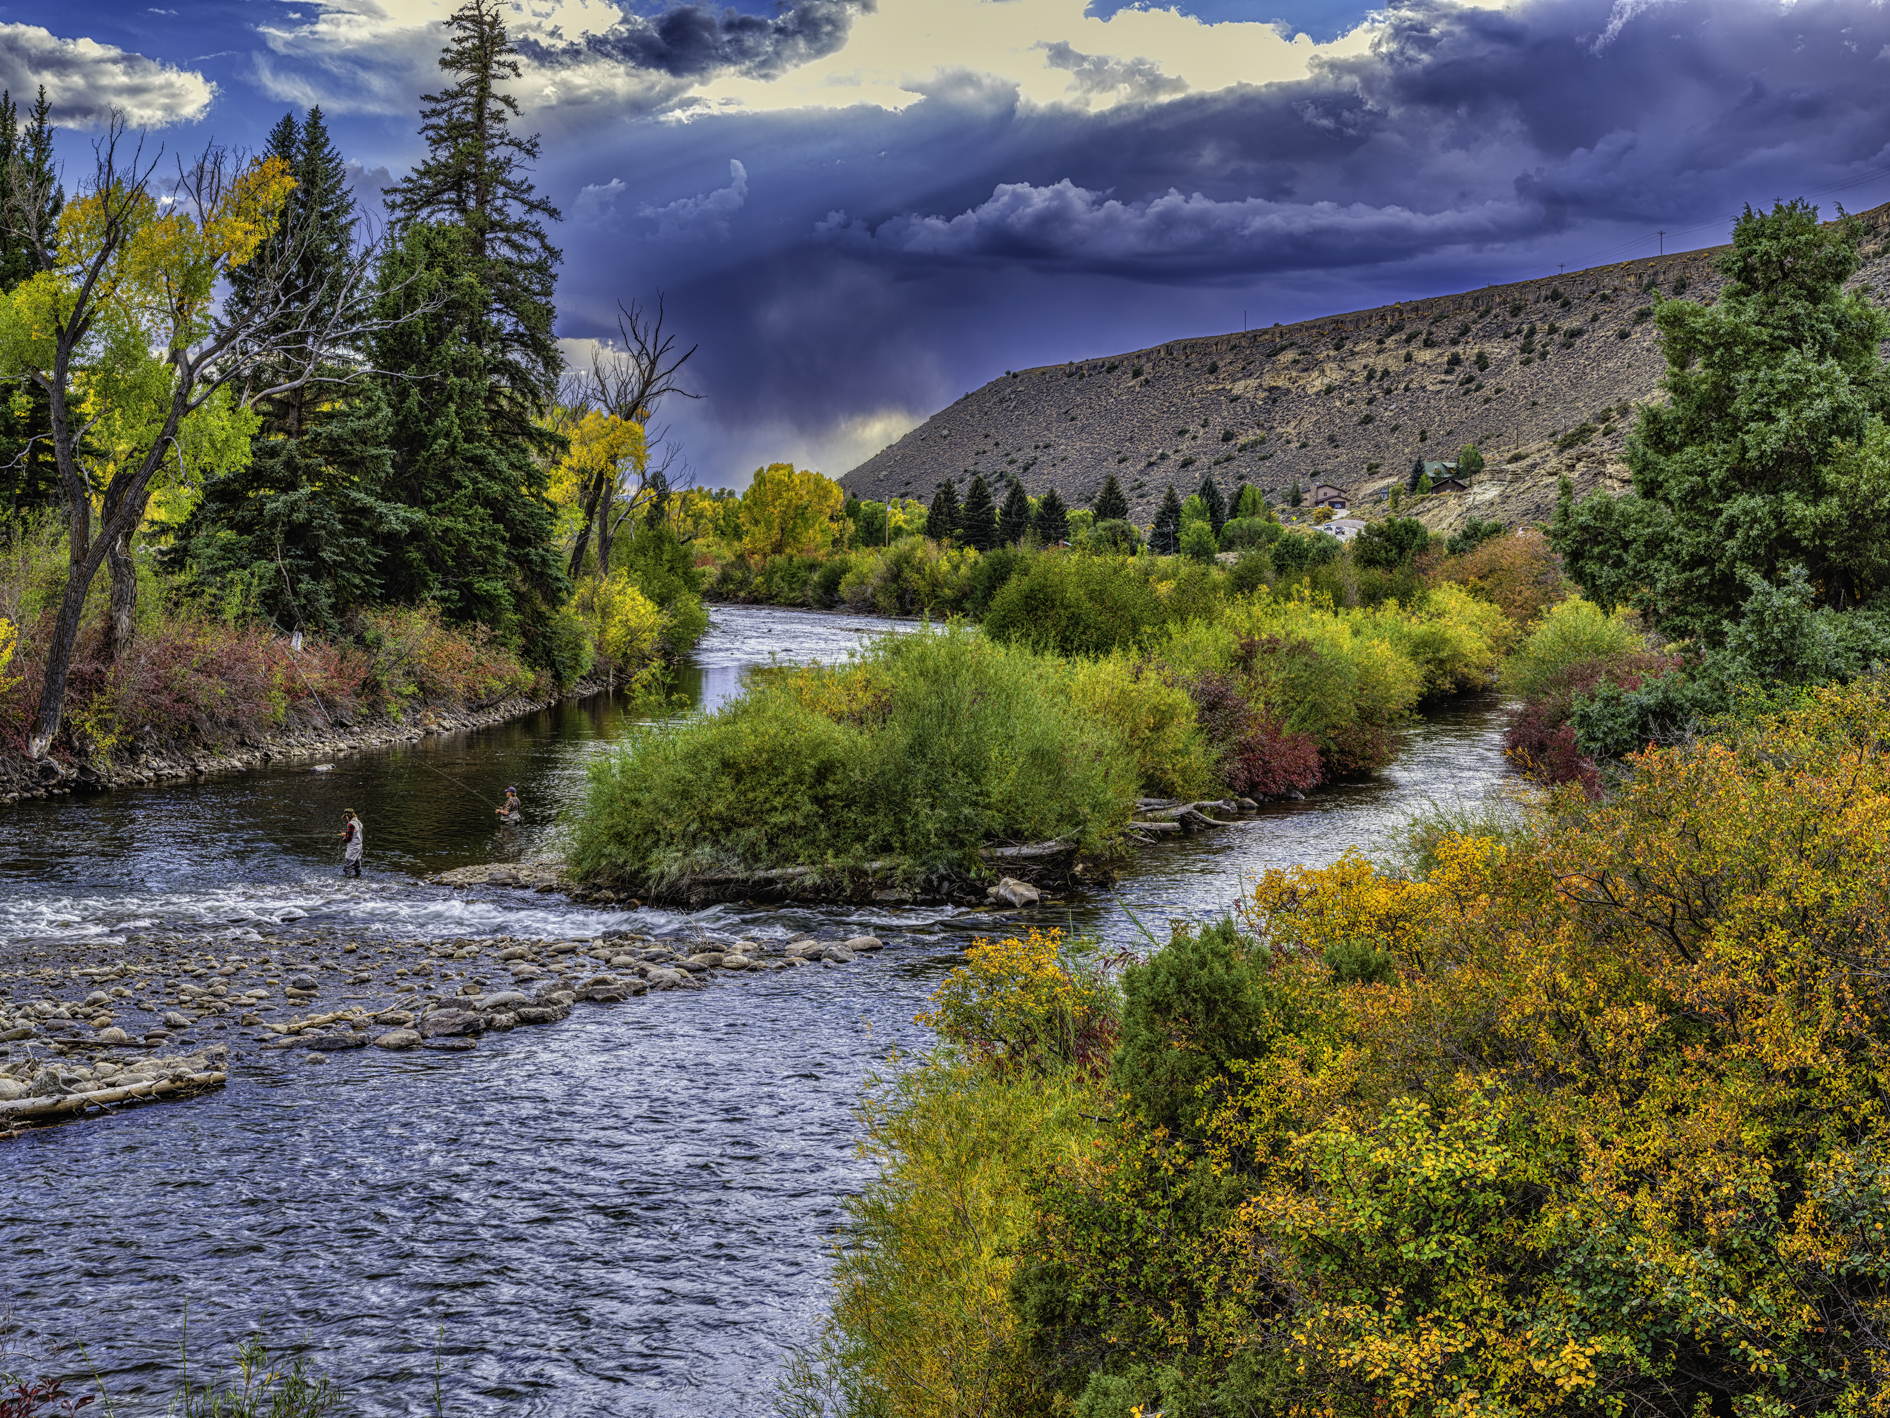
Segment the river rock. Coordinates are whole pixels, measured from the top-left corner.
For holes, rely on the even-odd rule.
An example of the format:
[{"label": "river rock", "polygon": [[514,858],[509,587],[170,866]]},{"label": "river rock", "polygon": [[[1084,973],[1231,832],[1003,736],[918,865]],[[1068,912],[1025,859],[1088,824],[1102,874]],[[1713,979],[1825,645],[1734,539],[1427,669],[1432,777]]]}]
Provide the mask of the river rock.
[{"label": "river rock", "polygon": [[690,976],[682,970],[652,966],[648,976],[648,988],[656,990],[666,990],[686,987],[693,983]]},{"label": "river rock", "polygon": [[419,1025],[419,1032],[423,1040],[427,1040],[476,1034],[487,1027],[488,1016],[450,1008],[435,1011],[422,1019]]},{"label": "river rock", "polygon": [[494,1032],[501,1032],[513,1029],[520,1023],[515,1013],[507,1011],[490,1014],[488,1018],[488,1030]]},{"label": "river rock", "polygon": [[318,988],[317,980],[305,974],[292,977],[287,981],[286,988],[306,992],[315,992]]},{"label": "river rock", "polygon": [[739,971],[751,968],[752,963],[747,957],[737,954],[725,954],[721,961],[721,969]]},{"label": "river rock", "polygon": [[1038,889],[1025,882],[1006,876],[986,891],[987,898],[1015,907],[1020,907],[1039,904],[1041,898]]},{"label": "river rock", "polygon": [[510,973],[515,982],[521,982],[548,978],[548,972],[542,968],[529,962],[515,962],[509,967]]},{"label": "river rock", "polygon": [[417,1032],[408,1028],[395,1028],[373,1039],[374,1046],[389,1050],[403,1050],[415,1048],[422,1043],[422,1036]]},{"label": "river rock", "polygon": [[476,1040],[467,1036],[450,1036],[422,1039],[422,1047],[433,1049],[456,1051],[473,1050],[476,1046]]},{"label": "river rock", "polygon": [[873,952],[883,949],[883,943],[880,939],[870,936],[857,936],[843,942],[845,948],[852,951],[856,954]]},{"label": "river rock", "polygon": [[840,964],[853,963],[857,957],[854,953],[843,944],[829,943],[819,952],[818,958],[829,963]]},{"label": "river rock", "polygon": [[528,958],[532,953],[531,948],[523,945],[509,947],[499,952],[496,958],[502,962],[513,962]]},{"label": "river rock", "polygon": [[324,1064],[330,1061],[328,1054],[316,1050],[303,1055],[303,1062],[310,1064]]},{"label": "river rock", "polygon": [[366,1047],[370,1041],[366,1033],[357,1034],[328,1034],[304,1041],[312,1048],[319,1051],[334,1052]]},{"label": "river rock", "polygon": [[476,1006],[480,1011],[491,1012],[513,1009],[518,1006],[531,1004],[531,998],[522,992],[514,991],[503,991],[484,996],[475,1001]]},{"label": "river rock", "polygon": [[96,1037],[99,1043],[112,1045],[127,1044],[131,1041],[125,1030],[119,1027],[114,1026],[103,1029]]},{"label": "river rock", "polygon": [[517,1007],[515,1016],[521,1025],[537,1025],[553,1023],[568,1017],[571,1008],[567,1003],[557,1005],[530,1005]]},{"label": "river rock", "polygon": [[195,1021],[189,1016],[177,1011],[166,1012],[163,1018],[163,1023],[173,1029],[188,1029]]},{"label": "river rock", "polygon": [[27,1085],[16,1078],[0,1077],[0,1102],[13,1101],[24,1095],[27,1090]]}]

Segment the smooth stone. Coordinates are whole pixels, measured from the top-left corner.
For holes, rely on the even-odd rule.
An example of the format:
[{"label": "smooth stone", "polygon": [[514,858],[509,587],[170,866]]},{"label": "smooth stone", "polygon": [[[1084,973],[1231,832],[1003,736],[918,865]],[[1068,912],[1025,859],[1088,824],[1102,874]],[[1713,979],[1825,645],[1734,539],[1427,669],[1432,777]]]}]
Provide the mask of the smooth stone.
[{"label": "smooth stone", "polygon": [[174,1029],[188,1029],[194,1021],[188,1016],[176,1011],[172,1011],[165,1014],[162,1023]]},{"label": "smooth stone", "polygon": [[986,891],[987,898],[1015,907],[1020,907],[1039,904],[1041,897],[1037,888],[1025,882],[1006,876]]},{"label": "smooth stone", "polygon": [[568,1017],[570,1010],[569,1005],[520,1006],[516,1011],[516,1018],[521,1025],[537,1025],[553,1023]]},{"label": "smooth stone", "polygon": [[124,1029],[114,1026],[102,1030],[97,1036],[98,1042],[105,1044],[128,1044],[130,1040],[129,1036]]},{"label": "smooth stone", "polygon": [[879,938],[870,936],[858,936],[847,940],[842,943],[844,947],[856,954],[876,951],[883,948],[883,943]]},{"label": "smooth stone", "polygon": [[530,1004],[532,999],[524,993],[514,991],[505,991],[482,997],[475,1002],[482,1011],[509,1010],[516,1006]]},{"label": "smooth stone", "polygon": [[373,1039],[373,1044],[377,1047],[390,1050],[402,1050],[415,1048],[422,1043],[422,1037],[418,1032],[407,1028],[395,1028]]},{"label": "smooth stone", "polygon": [[0,1101],[12,1101],[22,1096],[27,1090],[27,1085],[16,1079],[4,1077],[0,1077]]},{"label": "smooth stone", "polygon": [[486,1028],[488,1021],[487,1016],[453,1009],[443,1009],[430,1014],[420,1022],[419,1031],[423,1039],[430,1040],[439,1038],[474,1034]]},{"label": "smooth stone", "polygon": [[324,1064],[330,1061],[327,1053],[317,1052],[310,1052],[303,1056],[303,1062],[310,1064]]},{"label": "smooth stone", "polygon": [[317,982],[311,977],[305,974],[292,977],[287,983],[287,988],[308,992],[313,992],[317,990]]},{"label": "smooth stone", "polygon": [[476,1046],[476,1041],[471,1037],[458,1036],[429,1038],[422,1040],[422,1048],[456,1051],[473,1050]]},{"label": "smooth stone", "polygon": [[835,944],[828,944],[819,953],[818,958],[829,963],[842,964],[853,963],[857,957],[854,953],[843,945]]}]

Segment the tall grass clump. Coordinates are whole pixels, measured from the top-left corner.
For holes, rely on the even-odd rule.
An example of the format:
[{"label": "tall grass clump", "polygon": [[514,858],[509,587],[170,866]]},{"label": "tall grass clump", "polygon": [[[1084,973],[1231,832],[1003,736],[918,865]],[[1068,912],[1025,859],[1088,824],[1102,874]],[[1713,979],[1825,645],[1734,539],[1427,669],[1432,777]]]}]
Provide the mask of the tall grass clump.
[{"label": "tall grass clump", "polygon": [[750,873],[801,865],[841,872],[873,861],[893,861],[911,875],[969,863],[987,843],[1068,840],[1095,851],[1115,844],[1138,792],[1134,755],[1116,725],[1071,703],[1059,665],[955,627],[881,640],[847,666],[765,670],[753,676],[748,694],[713,714],[649,729],[626,749],[596,762],[577,826],[571,864],[585,875],[661,886],[697,874]]}]

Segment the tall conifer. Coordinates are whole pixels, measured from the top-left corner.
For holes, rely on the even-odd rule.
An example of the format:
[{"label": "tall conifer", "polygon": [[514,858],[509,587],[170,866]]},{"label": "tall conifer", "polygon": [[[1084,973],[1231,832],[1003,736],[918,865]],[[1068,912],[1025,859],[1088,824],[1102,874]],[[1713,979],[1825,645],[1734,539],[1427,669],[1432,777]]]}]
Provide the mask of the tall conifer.
[{"label": "tall conifer", "polygon": [[1213,476],[1210,472],[1203,479],[1198,491],[1206,510],[1214,533],[1217,538],[1227,518],[1227,505]]},{"label": "tall conifer", "polygon": [[468,0],[446,21],[450,39],[438,65],[456,80],[440,92],[422,96],[420,131],[428,146],[428,157],[386,193],[397,231],[425,221],[452,224],[464,232],[463,258],[481,287],[481,297],[469,310],[465,335],[485,359],[496,420],[530,435],[530,417],[551,404],[563,362],[553,335],[555,273],[562,254],[548,242],[543,223],[561,220],[559,212],[534,187],[526,173],[539,156],[540,138],[515,134],[510,124],[520,113],[518,102],[498,86],[520,76],[520,66],[504,25],[502,0]]},{"label": "tall conifer", "polygon": [[996,507],[986,483],[981,474],[975,474],[968,487],[959,518],[959,532],[962,543],[981,552],[990,550],[997,540]]},{"label": "tall conifer", "polygon": [[1149,534],[1149,549],[1160,555],[1176,555],[1179,551],[1180,531],[1184,507],[1175,488],[1171,482],[1166,489]]},{"label": "tall conifer", "polygon": [[929,537],[942,544],[950,541],[959,534],[959,504],[954,484],[949,478],[939,483],[928,512],[926,532]]},{"label": "tall conifer", "polygon": [[[174,570],[186,570],[218,599],[259,609],[282,627],[337,633],[348,611],[383,598],[382,551],[413,525],[413,516],[388,498],[393,467],[386,391],[348,369],[337,362],[326,381],[256,401],[260,421],[247,466],[207,480],[200,500],[159,556]],[[356,213],[343,158],[330,141],[319,106],[300,124],[288,113],[271,129],[264,155],[288,163],[298,183],[269,241],[278,255],[293,247],[278,330],[323,324],[338,302],[356,238]],[[243,305],[262,262],[252,262],[232,272],[232,290]],[[292,342],[258,377],[289,368],[297,354]]]},{"label": "tall conifer", "polygon": [[1053,485],[1039,501],[1035,514],[1034,524],[1039,540],[1046,546],[1053,546],[1069,538],[1068,509]]},{"label": "tall conifer", "polygon": [[1017,544],[1032,528],[1032,518],[1029,498],[1018,479],[1012,478],[998,521],[998,542],[1005,544]]},{"label": "tall conifer", "polygon": [[1097,522],[1128,519],[1129,506],[1115,476],[1112,472],[1107,478],[1093,505],[1093,509]]},{"label": "tall conifer", "polygon": [[[31,224],[50,235],[64,202],[53,168],[50,105],[43,84],[23,128],[10,93],[0,92],[0,193],[8,207],[0,223],[0,291],[10,292],[39,270],[39,260],[25,229],[29,215],[15,204],[35,205]],[[0,523],[12,521],[24,513],[57,504],[62,498],[50,441],[50,401],[44,389],[29,379],[9,389],[0,385]]]}]

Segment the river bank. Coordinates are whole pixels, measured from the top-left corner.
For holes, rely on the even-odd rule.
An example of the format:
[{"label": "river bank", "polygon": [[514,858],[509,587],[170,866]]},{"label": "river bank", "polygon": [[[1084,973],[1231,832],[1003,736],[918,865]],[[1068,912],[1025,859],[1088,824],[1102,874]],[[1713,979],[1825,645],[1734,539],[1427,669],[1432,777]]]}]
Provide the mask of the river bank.
[{"label": "river bank", "polygon": [[30,800],[150,785],[245,771],[268,764],[323,761],[335,756],[423,740],[427,737],[495,726],[568,702],[607,692],[613,682],[599,675],[575,681],[569,688],[541,698],[514,692],[495,702],[470,706],[452,702],[416,704],[398,719],[376,715],[314,723],[295,723],[231,744],[142,746],[135,738],[124,750],[89,759],[63,760],[50,756],[35,761],[20,755],[0,756],[0,806]]}]

